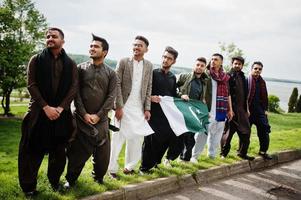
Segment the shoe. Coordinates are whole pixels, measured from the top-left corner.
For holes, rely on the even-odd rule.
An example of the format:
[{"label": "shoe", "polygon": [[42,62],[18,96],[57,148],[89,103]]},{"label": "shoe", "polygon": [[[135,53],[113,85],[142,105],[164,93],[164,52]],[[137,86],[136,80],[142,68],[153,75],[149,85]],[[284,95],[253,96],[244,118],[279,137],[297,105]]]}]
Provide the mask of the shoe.
[{"label": "shoe", "polygon": [[109,129],[113,131],[114,132],[118,132],[120,129],[117,127],[111,124],[109,124]]},{"label": "shoe", "polygon": [[37,195],[38,193],[38,191],[36,190],[35,190],[28,192],[24,192],[25,196],[28,197],[33,197]]},{"label": "shoe", "polygon": [[225,159],[226,157],[223,155],[220,156],[221,159]]},{"label": "shoe", "polygon": [[99,184],[103,185],[104,183],[103,179],[94,179],[95,182]]},{"label": "shoe", "polygon": [[172,167],[171,164],[171,160],[167,159],[164,159],[163,164],[165,167]]},{"label": "shoe", "polygon": [[118,177],[116,173],[109,173],[109,177],[113,179],[118,179]]},{"label": "shoe", "polygon": [[75,184],[67,181],[66,181],[64,185],[63,186],[64,189],[66,190],[70,190],[74,185]]},{"label": "shoe", "polygon": [[123,173],[127,175],[133,174],[136,172],[133,170],[129,170],[126,168],[124,168],[123,171]]},{"label": "shoe", "polygon": [[151,173],[151,171],[149,170],[142,170],[144,171],[140,170],[139,170],[138,174],[141,175],[146,175]]},{"label": "shoe", "polygon": [[271,160],[272,158],[272,156],[271,156],[265,152],[260,152],[257,154],[263,158],[263,159],[267,160]]},{"label": "shoe", "polygon": [[237,156],[245,160],[247,160],[251,161],[255,159],[255,157],[249,156],[247,155],[237,154]]},{"label": "shoe", "polygon": [[197,164],[198,162],[199,161],[195,158],[193,156],[190,160],[191,163],[193,163]]}]

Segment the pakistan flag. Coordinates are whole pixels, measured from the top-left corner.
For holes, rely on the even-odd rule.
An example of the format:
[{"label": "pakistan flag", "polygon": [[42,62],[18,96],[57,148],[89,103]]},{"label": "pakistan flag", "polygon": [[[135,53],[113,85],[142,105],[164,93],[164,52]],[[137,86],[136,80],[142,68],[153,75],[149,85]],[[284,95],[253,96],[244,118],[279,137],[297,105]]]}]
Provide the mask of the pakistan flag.
[{"label": "pakistan flag", "polygon": [[208,116],[208,108],[205,104],[198,100],[193,100],[185,101],[179,98],[172,97],[168,96],[163,96],[165,97],[161,97],[160,105],[174,133],[178,136],[184,133],[188,132],[199,133],[203,133],[207,132]]}]

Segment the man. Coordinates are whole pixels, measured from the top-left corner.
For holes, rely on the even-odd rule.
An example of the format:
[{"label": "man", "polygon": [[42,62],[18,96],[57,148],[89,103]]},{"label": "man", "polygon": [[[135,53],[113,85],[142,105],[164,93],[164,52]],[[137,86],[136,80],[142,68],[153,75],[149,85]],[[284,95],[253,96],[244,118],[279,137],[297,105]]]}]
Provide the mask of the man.
[{"label": "man", "polygon": [[[204,104],[208,102],[207,106],[210,111],[211,101],[211,82],[208,81],[208,77],[205,72],[206,66],[206,58],[201,57],[196,60],[193,72],[185,74],[181,74],[177,82],[177,86],[179,87],[179,95],[183,100],[188,101],[191,99],[201,100]],[[183,161],[190,161],[192,154],[192,150],[195,144],[195,133],[190,132],[183,134],[184,148],[179,158]],[[206,134],[204,133],[196,133],[197,134]]]},{"label": "man", "polygon": [[159,103],[160,101],[160,96],[170,96],[175,97],[177,96],[176,89],[176,78],[174,74],[170,70],[171,66],[175,63],[178,53],[174,48],[170,47],[166,47],[162,57],[162,67],[157,69],[153,69],[153,75],[151,103],[151,118],[149,122],[151,127],[155,133],[144,138],[142,153],[142,157],[140,169],[141,173],[147,173],[152,168],[156,166],[161,163],[161,160],[165,153],[168,148],[168,150],[165,162],[164,160],[165,165],[170,165],[170,161],[176,159],[179,155],[182,149],[182,144],[181,137],[177,137],[172,130],[165,116]]},{"label": "man", "polygon": [[86,162],[92,154],[93,160],[93,170],[92,175],[95,181],[101,184],[103,183],[103,178],[108,168],[110,152],[110,145],[108,125],[108,112],[112,109],[116,95],[116,89],[117,79],[116,74],[104,61],[109,49],[109,44],[105,39],[92,34],[92,40],[89,51],[91,60],[78,65],[79,83],[79,89],[74,102],[76,108],[74,114],[76,118],[77,126],[77,133],[75,138],[67,152],[68,158],[68,163],[65,187],[68,188],[74,185],[75,182],[78,178]]},{"label": "man", "polygon": [[263,65],[261,62],[257,61],[252,64],[251,74],[248,78],[249,94],[248,99],[250,111],[250,115],[249,119],[250,121],[250,125],[255,124],[260,145],[259,153],[258,154],[265,159],[268,160],[272,159],[272,157],[266,153],[269,147],[269,133],[271,132],[270,127],[267,116],[268,114],[267,110],[268,108],[268,95],[265,81],[263,79],[261,76]]},{"label": "man", "polygon": [[22,125],[22,137],[20,142],[18,163],[19,171],[19,179],[20,185],[24,193],[29,196],[33,196],[37,193],[36,188],[38,171],[45,154],[49,154],[48,163],[48,178],[51,185],[54,190],[58,190],[60,177],[64,170],[66,160],[65,149],[66,145],[74,130],[70,108],[70,104],[76,94],[78,81],[76,66],[74,62],[68,57],[63,48],[64,40],[64,33],[59,28],[49,28],[46,33],[46,48],[40,53],[32,57],[29,63],[27,72],[28,76],[27,84],[31,98],[29,106],[29,110],[24,118]]},{"label": "man", "polygon": [[134,169],[141,157],[142,136],[152,134],[153,132],[147,122],[150,118],[150,102],[152,78],[152,70],[153,66],[152,63],[144,58],[144,54],[148,51],[149,42],[144,36],[136,36],[133,46],[133,58],[125,58],[120,60],[117,66],[117,75],[118,79],[117,84],[117,95],[116,102],[115,121],[119,122],[120,132],[112,134],[111,147],[112,145],[109,168],[108,170],[112,178],[117,178],[118,166],[118,157],[124,142],[126,142],[125,153],[125,165],[123,170],[124,174],[129,174],[134,173]]},{"label": "man", "polygon": [[211,108],[209,114],[208,139],[205,134],[197,134],[196,141],[199,145],[194,147],[191,160],[193,162],[197,162],[198,157],[201,153],[204,148],[207,139],[208,151],[207,155],[212,159],[216,158],[217,151],[223,132],[226,118],[231,121],[233,114],[231,103],[231,98],[229,94],[228,83],[229,77],[224,71],[222,66],[223,60],[223,55],[216,53],[212,55],[210,63],[207,67],[210,78],[212,95],[211,98]]},{"label": "man", "polygon": [[230,151],[232,138],[235,132],[237,132],[239,139],[239,143],[238,156],[243,159],[248,160],[254,160],[254,157],[247,155],[248,148],[250,143],[250,135],[251,131],[248,116],[249,118],[249,112],[247,96],[248,96],[248,88],[245,76],[242,71],[244,63],[244,58],[238,56],[232,58],[232,67],[229,73],[228,73],[230,77],[229,82],[230,91],[232,106],[234,114],[233,119],[229,123],[229,131],[228,136],[225,140],[225,142],[221,148],[221,156],[226,157]]}]

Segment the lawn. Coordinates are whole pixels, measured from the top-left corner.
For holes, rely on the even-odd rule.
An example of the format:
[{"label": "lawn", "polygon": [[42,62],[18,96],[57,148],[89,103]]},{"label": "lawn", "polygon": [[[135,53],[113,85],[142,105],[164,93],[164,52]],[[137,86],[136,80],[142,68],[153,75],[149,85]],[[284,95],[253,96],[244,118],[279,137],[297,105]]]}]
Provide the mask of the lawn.
[{"label": "lawn", "polygon": [[[90,161],[86,163],[86,165],[75,187],[69,191],[63,194],[52,191],[49,184],[46,176],[47,170],[47,158],[46,156],[39,171],[38,184],[37,188],[40,192],[36,199],[75,199],[86,196],[109,190],[117,189],[124,185],[140,182],[147,180],[165,176],[176,175],[180,176],[184,174],[193,173],[200,169],[204,169],[223,164],[237,162],[239,159],[235,156],[237,147],[237,138],[236,134],[232,142],[232,148],[228,158],[223,160],[218,158],[214,160],[206,158],[205,152],[200,156],[198,164],[185,164],[174,161],[172,169],[161,166],[151,174],[142,176],[137,174],[133,175],[124,175],[121,171],[117,174],[121,177],[119,180],[113,180],[106,176],[104,185],[99,185],[93,181],[90,175],[92,165]],[[25,198],[19,186],[18,181],[17,165],[18,145],[20,138],[20,130],[21,120],[11,119],[0,119],[0,199],[23,199]],[[289,149],[301,149],[301,114],[270,114],[270,121],[272,128],[270,149],[269,152],[273,153]],[[249,150],[249,155],[256,155],[258,151],[258,139],[254,127],[252,128],[251,144]],[[120,157],[119,164],[123,163],[122,157]],[[66,178],[62,177],[61,181],[64,182]],[[20,113],[24,109],[20,106]]]}]

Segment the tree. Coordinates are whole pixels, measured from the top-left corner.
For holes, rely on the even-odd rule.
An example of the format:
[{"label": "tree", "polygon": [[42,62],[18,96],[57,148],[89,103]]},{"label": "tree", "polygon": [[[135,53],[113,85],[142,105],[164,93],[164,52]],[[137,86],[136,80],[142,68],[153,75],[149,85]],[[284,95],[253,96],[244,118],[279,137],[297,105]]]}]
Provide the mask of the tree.
[{"label": "tree", "polygon": [[296,105],[296,110],[294,110],[298,113],[300,113],[301,111],[301,95],[300,95]]},{"label": "tree", "polygon": [[279,113],[280,108],[279,104],[280,100],[279,97],[278,97],[274,95],[269,95],[268,98],[268,111],[271,112]]},{"label": "tree", "polygon": [[10,96],[13,89],[25,86],[26,68],[26,63],[33,54],[42,48],[44,35],[47,27],[46,18],[35,8],[33,3],[29,0],[4,0],[0,5],[0,81],[0,85],[2,92],[2,99],[1,103],[4,110],[4,115],[8,116],[11,115],[10,110]]},{"label": "tree", "polygon": [[[231,68],[231,61],[232,57],[239,56],[245,57],[244,56],[243,50],[242,50],[239,48],[233,43],[227,44],[223,42],[219,42],[219,48],[221,49],[221,53],[224,57],[224,64],[223,66],[226,71],[229,71]],[[247,62],[244,63],[244,68],[248,66],[250,64]]]},{"label": "tree", "polygon": [[294,87],[291,95],[289,99],[288,106],[288,112],[295,112],[296,105],[297,103],[298,94],[298,90],[295,86],[295,89]]}]

